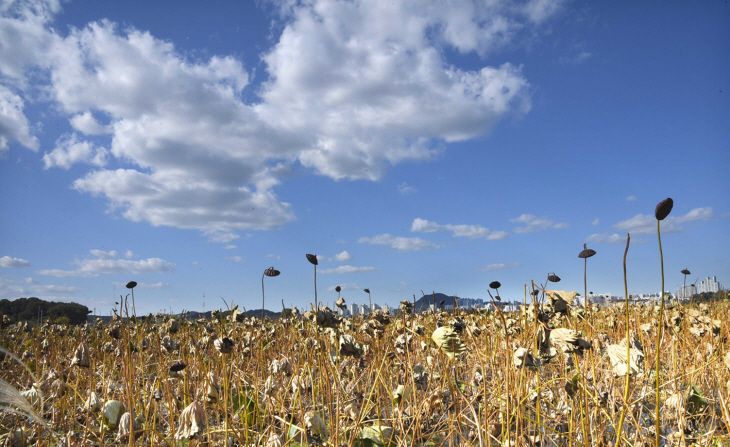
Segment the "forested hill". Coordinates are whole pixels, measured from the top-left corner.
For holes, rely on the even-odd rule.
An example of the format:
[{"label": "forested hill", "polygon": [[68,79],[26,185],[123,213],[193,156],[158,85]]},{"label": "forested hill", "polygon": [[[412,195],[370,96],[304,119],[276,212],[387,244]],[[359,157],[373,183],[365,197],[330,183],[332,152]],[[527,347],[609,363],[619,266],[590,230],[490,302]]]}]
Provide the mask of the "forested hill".
[{"label": "forested hill", "polygon": [[89,309],[85,306],[76,303],[54,302],[45,301],[35,297],[28,298],[19,298],[12,301],[5,299],[0,300],[0,314],[3,316],[8,316],[10,320],[9,324],[26,321],[31,322],[38,322],[41,317],[44,322],[49,321],[53,323],[72,324],[82,324],[86,322],[87,316]]}]

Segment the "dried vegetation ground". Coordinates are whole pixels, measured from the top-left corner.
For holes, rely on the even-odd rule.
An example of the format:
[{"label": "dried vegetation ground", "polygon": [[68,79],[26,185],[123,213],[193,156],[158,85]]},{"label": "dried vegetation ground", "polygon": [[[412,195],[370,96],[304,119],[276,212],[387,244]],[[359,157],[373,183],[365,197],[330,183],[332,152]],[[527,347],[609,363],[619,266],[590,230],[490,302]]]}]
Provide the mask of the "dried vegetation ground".
[{"label": "dried vegetation ground", "polygon": [[[8,354],[0,363],[0,375],[5,381],[0,395],[5,411],[0,412],[0,441],[6,445],[45,445],[94,446],[130,444],[130,427],[136,427],[133,439],[137,445],[270,445],[423,445],[544,446],[654,445],[655,381],[659,373],[662,445],[730,445],[728,300],[679,305],[666,303],[661,346],[655,346],[659,306],[630,304],[628,331],[624,305],[593,308],[587,316],[583,308],[564,306],[558,295],[537,289],[534,303],[518,313],[452,311],[412,315],[407,301],[395,316],[380,312],[344,320],[325,307],[317,314],[294,315],[274,321],[243,317],[238,311],[217,313],[212,320],[189,321],[160,315],[131,321],[119,318],[106,326],[101,321],[82,327],[51,325],[2,328],[0,344],[35,372],[36,379]],[[14,402],[11,387],[21,392],[28,403]],[[624,400],[625,373],[630,373],[628,401]],[[653,358],[658,348],[662,354],[656,371]],[[625,409],[625,422],[617,435],[621,413]]]}]

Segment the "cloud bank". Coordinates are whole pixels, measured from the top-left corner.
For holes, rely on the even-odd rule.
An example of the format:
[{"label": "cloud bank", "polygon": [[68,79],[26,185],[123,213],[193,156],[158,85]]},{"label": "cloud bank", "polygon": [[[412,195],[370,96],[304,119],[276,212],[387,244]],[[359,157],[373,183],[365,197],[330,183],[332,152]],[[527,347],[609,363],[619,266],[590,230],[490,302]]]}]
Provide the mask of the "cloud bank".
[{"label": "cloud bank", "polygon": [[[483,136],[503,117],[530,111],[529,84],[518,67],[509,63],[466,70],[446,61],[444,49],[484,56],[531,32],[561,10],[561,1],[533,0],[516,5],[511,2],[436,2],[315,0],[308,2],[279,4],[281,31],[274,44],[260,55],[265,65],[264,83],[254,91],[249,84],[251,74],[237,57],[217,54],[206,60],[191,58],[150,33],[103,20],[63,32],[51,26],[61,10],[59,2],[37,0],[8,3],[0,11],[0,40],[15,43],[0,47],[0,156],[16,143],[35,151],[42,149],[45,169],[86,166],[86,173],[72,184],[77,191],[105,198],[112,209],[128,220],[155,225],[197,230],[222,243],[230,243],[238,231],[275,229],[295,219],[293,207],[275,194],[281,170],[299,164],[329,178],[380,180],[391,165],[431,159],[443,144]],[[58,136],[54,149],[40,148],[24,109],[29,101],[46,104],[68,120],[71,131]],[[411,192],[406,184],[400,192]]]}]

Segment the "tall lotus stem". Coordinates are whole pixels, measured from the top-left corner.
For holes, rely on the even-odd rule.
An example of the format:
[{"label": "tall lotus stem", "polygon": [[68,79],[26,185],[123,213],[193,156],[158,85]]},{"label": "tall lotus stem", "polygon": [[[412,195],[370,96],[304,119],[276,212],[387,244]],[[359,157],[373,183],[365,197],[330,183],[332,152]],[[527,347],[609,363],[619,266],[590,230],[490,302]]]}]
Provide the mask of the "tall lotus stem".
[{"label": "tall lotus stem", "polygon": [[310,254],[306,254],[306,257],[309,262],[314,265],[314,281],[315,303],[315,325],[316,323],[316,316],[318,312],[317,288],[316,283],[316,268],[318,264],[318,260],[316,255]]},{"label": "tall lotus stem", "polygon": [[273,268],[275,267],[270,267],[263,272],[262,277],[262,311],[261,316],[262,322],[264,319],[265,300],[264,285],[264,277],[266,276],[271,277],[275,277],[279,275],[280,273],[281,272]]},{"label": "tall lotus stem", "polygon": [[364,291],[365,292],[368,294],[369,300],[369,312],[371,315],[373,311],[372,307],[372,303],[371,299],[370,292],[369,288],[365,288]]},{"label": "tall lotus stem", "polygon": [[616,442],[615,446],[618,447],[621,437],[626,410],[629,404],[629,394],[630,374],[631,370],[630,365],[631,360],[630,351],[631,347],[629,326],[630,322],[629,315],[629,298],[627,284],[627,279],[626,260],[630,242],[630,234],[627,232],[627,241],[623,261],[624,284],[625,292],[625,305],[626,327],[626,337],[627,357],[628,364],[626,372],[625,384],[623,397],[624,401],[620,417],[619,424],[616,434],[617,434]]},{"label": "tall lotus stem", "polygon": [[656,420],[655,447],[661,447],[661,437],[660,430],[661,426],[660,386],[660,377],[659,370],[661,349],[660,348],[661,341],[663,334],[663,319],[665,282],[663,268],[663,255],[661,242],[660,225],[660,221],[665,219],[671,211],[673,206],[673,199],[667,198],[658,204],[655,210],[655,216],[657,220],[657,229],[661,268],[661,279],[660,306],[657,334],[657,340],[655,348],[656,352],[655,356],[656,394]]},{"label": "tall lotus stem", "polygon": [[[691,274],[689,270],[685,268],[680,272],[684,275],[683,290],[682,296],[686,301],[686,279],[687,275]],[[679,296],[678,295],[677,298],[677,302],[679,298]]]},{"label": "tall lotus stem", "polygon": [[586,310],[589,320],[592,327],[592,318],[590,308],[588,301],[587,288],[587,259],[595,255],[596,251],[591,249],[587,249],[587,246],[584,242],[584,250],[579,253],[579,258],[584,258],[584,306]]}]

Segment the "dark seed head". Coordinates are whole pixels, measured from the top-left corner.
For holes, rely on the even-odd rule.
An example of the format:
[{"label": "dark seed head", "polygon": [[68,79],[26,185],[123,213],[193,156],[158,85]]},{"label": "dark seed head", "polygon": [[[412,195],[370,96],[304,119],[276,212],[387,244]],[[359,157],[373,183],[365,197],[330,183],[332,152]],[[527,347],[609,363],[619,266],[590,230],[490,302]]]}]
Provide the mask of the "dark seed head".
[{"label": "dark seed head", "polygon": [[494,281],[489,284],[489,286],[490,288],[497,289],[500,287],[501,287],[501,283],[498,281]]},{"label": "dark seed head", "polygon": [[180,361],[175,361],[170,367],[170,371],[174,372],[178,372],[186,368],[186,364],[184,362]]},{"label": "dark seed head", "polygon": [[365,288],[364,291],[365,292],[369,294],[370,292],[369,288]]},{"label": "dark seed head", "polygon": [[539,292],[541,291],[537,290],[533,290],[532,293],[533,296],[535,296],[539,295]]},{"label": "dark seed head", "polygon": [[137,282],[133,281],[131,281],[126,284],[126,288],[131,289],[135,288],[137,286]]},{"label": "dark seed head", "polygon": [[687,269],[683,269],[681,272],[682,274],[687,275],[691,274],[689,270]]},{"label": "dark seed head", "polygon": [[314,265],[318,265],[318,261],[316,255],[310,254],[306,254],[306,257],[309,262]]},{"label": "dark seed head", "polygon": [[579,258],[583,258],[583,259],[591,257],[595,255],[596,251],[591,249],[587,249],[587,245],[585,243],[584,245],[584,250],[582,250],[579,254]]},{"label": "dark seed head", "polygon": [[670,213],[672,209],[673,205],[673,201],[671,198],[667,198],[658,204],[655,210],[655,215],[656,219],[660,221],[665,219]]},{"label": "dark seed head", "polygon": [[341,291],[341,287],[338,285],[337,287],[336,285],[335,291],[339,293]]},{"label": "dark seed head", "polygon": [[560,282],[561,278],[555,274],[554,273],[550,273],[547,278],[550,282],[554,282],[555,283]]},{"label": "dark seed head", "polygon": [[264,271],[264,275],[268,276],[269,277],[275,277],[279,275],[280,273],[281,272],[277,270],[272,267],[270,267]]},{"label": "dark seed head", "polygon": [[494,297],[496,301],[501,302],[501,297],[498,295],[497,295]]}]

